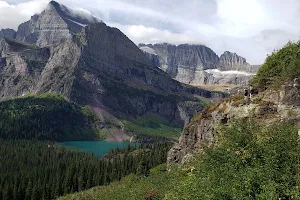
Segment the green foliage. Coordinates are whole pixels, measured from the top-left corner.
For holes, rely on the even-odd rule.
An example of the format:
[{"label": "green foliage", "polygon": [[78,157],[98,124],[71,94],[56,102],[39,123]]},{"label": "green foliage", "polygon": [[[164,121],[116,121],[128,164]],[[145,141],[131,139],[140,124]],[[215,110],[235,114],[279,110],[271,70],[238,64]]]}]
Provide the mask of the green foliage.
[{"label": "green foliage", "polygon": [[207,199],[280,199],[300,198],[298,191],[299,183],[297,183],[296,176],[300,156],[297,130],[292,126],[283,124],[281,125],[273,125],[270,127],[262,127],[255,124],[243,121],[239,121],[222,130],[219,141],[223,141],[217,148],[207,150],[205,154],[201,157],[201,163],[196,166],[197,169],[194,180],[190,182],[190,187],[194,189],[198,188],[196,196]]},{"label": "green foliage", "polygon": [[118,180],[131,173],[137,173],[138,164],[142,162],[146,170],[166,161],[166,156],[170,146],[167,144],[158,144],[145,146],[129,147],[123,150],[119,149],[110,152],[105,159],[100,159],[86,153],[82,153],[68,150],[64,148],[56,146],[50,143],[46,143],[34,141],[17,140],[13,141],[8,141],[0,140],[0,199],[16,200],[27,199],[37,200],[40,199],[53,199],[59,196],[88,189],[95,186],[102,185],[106,185],[113,181]]},{"label": "green foliage", "polygon": [[150,168],[148,167],[146,162],[142,160],[142,161],[139,162],[137,167],[137,171],[136,174],[141,177],[145,177],[149,176],[150,172]]},{"label": "green foliage", "polygon": [[286,81],[290,81],[300,76],[300,42],[295,43],[289,43],[284,47],[278,51],[274,51],[270,56],[268,56],[265,62],[259,70],[257,74],[252,81],[256,88],[273,87],[278,88],[282,83]]},{"label": "green foliage", "polygon": [[286,124],[275,124],[268,126],[259,125],[256,121],[250,123],[247,119],[233,123],[228,126],[221,128],[218,138],[219,143],[214,149],[206,149],[204,153],[197,156],[196,160],[188,164],[182,168],[173,168],[170,172],[161,166],[152,169],[149,177],[140,179],[132,175],[125,178],[108,186],[95,188],[78,194],[66,196],[65,199],[146,199],[147,195],[151,194],[153,199],[179,200],[180,199],[238,199],[260,199],[264,200],[289,199],[300,199],[299,186],[300,188],[300,169],[299,162],[300,158],[299,137],[297,133],[297,129],[292,125]]},{"label": "green foliage", "polygon": [[91,140],[97,137],[93,122],[96,123],[96,117],[86,108],[82,108],[79,106],[66,100],[61,96],[54,94],[42,94],[39,96],[28,96],[4,101],[0,101],[0,138],[5,139],[31,139],[42,140],[59,141],[82,140]]},{"label": "green foliage", "polygon": [[161,136],[165,137],[169,139],[177,140],[182,130],[182,128],[177,125],[170,123],[165,120],[161,119],[159,116],[152,114],[153,115],[150,114],[142,116],[136,118],[136,119],[132,118],[125,120],[121,121],[124,125],[125,130],[139,134],[144,134],[154,136]]}]

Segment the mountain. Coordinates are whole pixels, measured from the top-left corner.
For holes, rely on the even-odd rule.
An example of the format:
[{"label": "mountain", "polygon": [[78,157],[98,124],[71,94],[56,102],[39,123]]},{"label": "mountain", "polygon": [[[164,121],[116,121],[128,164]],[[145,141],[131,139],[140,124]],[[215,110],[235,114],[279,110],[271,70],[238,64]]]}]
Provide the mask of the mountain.
[{"label": "mountain", "polygon": [[149,45],[141,44],[139,45],[140,49],[144,51],[153,64],[169,74],[174,79],[184,83],[193,85],[214,84],[231,84],[242,85],[246,84],[259,68],[259,66],[253,66],[247,63],[245,58],[239,56],[235,53],[232,53],[227,51],[219,57],[213,50],[203,45],[192,45],[184,44],[176,46],[170,44],[165,43],[161,44],[147,44]]},{"label": "mountain", "polygon": [[17,40],[23,41],[34,44],[38,46],[43,47],[48,45],[57,44],[63,40],[68,39],[80,32],[83,27],[89,24],[96,23],[101,23],[102,21],[89,14],[87,14],[81,11],[75,11],[69,8],[54,1],[51,1],[46,8],[41,14],[32,16],[30,20],[26,22],[21,24],[18,28],[16,36]]},{"label": "mountain", "polygon": [[[224,97],[224,94],[212,92],[183,85],[169,77],[166,73],[154,66],[142,51],[119,30],[108,26],[104,22],[94,23],[86,26],[82,26],[80,32],[72,37],[67,37],[61,40],[65,35],[60,34],[72,29],[56,30],[58,18],[61,26],[64,22],[64,16],[71,12],[60,13],[59,9],[66,8],[54,2],[50,2],[43,14],[33,16],[30,21],[20,25],[17,36],[20,40],[20,27],[24,27],[30,24],[39,24],[38,27],[42,27],[42,21],[47,22],[47,31],[36,30],[31,34],[37,34],[39,38],[31,44],[13,39],[1,38],[0,49],[2,57],[0,61],[0,98],[4,99],[29,94],[38,94],[51,92],[58,93],[81,105],[87,105],[97,114],[102,124],[98,126],[115,139],[120,135],[126,139],[124,131],[143,133],[144,127],[153,124],[151,120],[153,115],[161,121],[154,127],[146,127],[154,131],[166,132],[164,127],[183,126],[194,114],[205,106],[204,98],[217,98]],[[137,121],[142,117],[147,118],[148,122],[142,126]],[[30,42],[31,36],[22,39]],[[45,20],[49,14],[53,20]],[[44,47],[39,47],[34,44],[42,46],[52,43]],[[60,41],[59,44],[51,44]],[[46,32],[48,37],[44,38]]]}]

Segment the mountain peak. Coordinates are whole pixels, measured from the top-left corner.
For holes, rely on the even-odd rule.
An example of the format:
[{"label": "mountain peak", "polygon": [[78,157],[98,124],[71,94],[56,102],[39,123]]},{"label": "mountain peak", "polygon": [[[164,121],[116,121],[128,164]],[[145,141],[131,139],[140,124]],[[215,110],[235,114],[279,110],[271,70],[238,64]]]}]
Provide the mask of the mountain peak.
[{"label": "mountain peak", "polygon": [[20,25],[17,32],[16,39],[30,43],[42,47],[54,44],[57,44],[67,39],[69,39],[73,36],[77,34],[81,31],[83,27],[95,23],[103,23],[102,21],[94,16],[88,11],[82,9],[70,8],[66,6],[55,1],[50,1],[47,7],[41,14],[33,16],[30,20]]},{"label": "mountain peak", "polygon": [[45,10],[53,10],[54,9],[55,10],[59,8],[60,6],[60,4],[58,2],[54,1],[50,1],[47,6]]},{"label": "mountain peak", "polygon": [[247,62],[245,58],[240,56],[235,53],[229,52],[230,51],[225,51],[220,57],[220,61],[223,62],[233,62],[238,63],[242,65],[246,64]]}]

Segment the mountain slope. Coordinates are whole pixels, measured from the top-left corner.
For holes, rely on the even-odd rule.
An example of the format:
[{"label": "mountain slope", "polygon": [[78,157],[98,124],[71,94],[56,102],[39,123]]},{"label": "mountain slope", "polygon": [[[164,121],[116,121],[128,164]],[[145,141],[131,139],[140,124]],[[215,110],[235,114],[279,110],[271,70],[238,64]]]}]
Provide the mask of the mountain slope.
[{"label": "mountain slope", "polygon": [[102,22],[93,16],[79,11],[74,11],[71,9],[52,0],[41,14],[33,16],[30,20],[20,25],[17,32],[16,37],[17,40],[24,41],[30,43],[35,44],[42,47],[49,45],[56,44],[71,37],[81,31],[82,27],[92,23]]},{"label": "mountain slope", "polygon": [[141,44],[138,46],[142,49],[154,65],[160,68],[167,73],[173,78],[183,83],[194,85],[213,84],[234,84],[239,85],[246,84],[253,76],[260,66],[253,66],[247,63],[245,58],[241,57],[236,54],[227,51],[219,57],[213,50],[203,45],[193,45],[183,44],[177,46],[165,43],[163,44],[147,44],[149,45]]},{"label": "mountain slope", "polygon": [[62,98],[61,96],[48,94],[50,95],[30,96],[2,101],[0,101],[0,110],[1,114],[0,119],[0,139],[9,140],[16,140],[23,139],[30,140],[53,141],[61,141],[92,140],[98,138],[95,126],[96,120],[92,113],[89,112],[87,108],[83,108]]}]

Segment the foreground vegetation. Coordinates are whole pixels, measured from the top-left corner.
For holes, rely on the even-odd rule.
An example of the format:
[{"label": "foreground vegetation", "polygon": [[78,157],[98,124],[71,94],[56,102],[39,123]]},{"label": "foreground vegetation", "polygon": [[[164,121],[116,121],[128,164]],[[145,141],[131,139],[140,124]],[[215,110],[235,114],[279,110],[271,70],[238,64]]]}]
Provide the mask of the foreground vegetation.
[{"label": "foreground vegetation", "polygon": [[191,163],[181,168],[174,167],[170,172],[166,170],[164,165],[152,169],[148,178],[141,178],[134,175],[130,175],[118,182],[113,183],[108,186],[97,187],[81,193],[71,194],[61,199],[167,199],[255,199],[264,199],[268,200],[277,199],[300,199],[300,169],[299,162],[300,158],[299,137],[297,133],[297,128],[291,124],[275,124],[268,126],[259,125],[257,122],[251,122],[246,120],[236,122],[221,128],[218,134],[218,145],[212,149],[206,149],[204,153],[200,155]]},{"label": "foreground vegetation", "polygon": [[12,99],[4,101],[0,101],[0,139],[24,139],[31,140],[31,139],[47,141],[59,141],[82,140],[92,140],[97,138],[97,132],[94,127],[93,123],[95,123],[96,119],[92,113],[87,108],[81,107],[73,103],[66,100],[61,96],[53,94],[44,94],[39,96],[29,96],[21,98]]},{"label": "foreground vegetation", "polygon": [[259,70],[257,74],[252,81],[252,82],[256,88],[272,87],[277,89],[279,87],[286,81],[290,81],[296,78],[300,77],[300,53],[299,55],[300,47],[300,41],[296,43],[289,43],[284,47],[278,51],[274,51],[271,55],[268,56],[265,62]]},{"label": "foreground vegetation", "polygon": [[129,147],[123,150],[116,150],[111,152],[102,160],[86,153],[71,151],[61,147],[54,146],[48,143],[21,140],[11,141],[0,140],[0,199],[9,200],[15,199],[18,200],[26,200],[53,199],[60,196],[79,191],[85,190],[98,185],[107,185],[112,181],[119,180],[126,175],[133,173],[146,177],[149,173],[149,169],[162,163],[165,162],[167,152],[170,146],[167,144],[158,144],[149,146],[135,147]]}]

